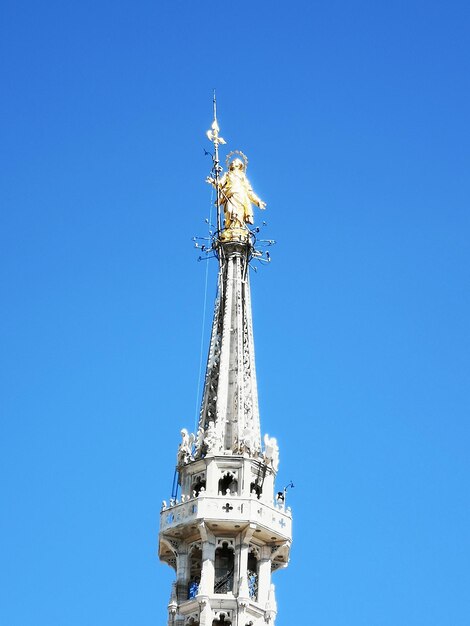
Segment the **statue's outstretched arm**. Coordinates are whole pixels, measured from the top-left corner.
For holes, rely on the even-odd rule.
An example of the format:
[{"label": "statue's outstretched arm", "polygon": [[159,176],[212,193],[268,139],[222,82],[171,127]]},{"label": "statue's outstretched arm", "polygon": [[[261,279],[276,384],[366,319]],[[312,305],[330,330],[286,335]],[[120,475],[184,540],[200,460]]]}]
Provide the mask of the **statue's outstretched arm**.
[{"label": "statue's outstretched arm", "polygon": [[250,201],[261,209],[264,210],[266,207],[266,203],[261,200],[253,191],[251,187],[249,187],[248,192],[248,197]]},{"label": "statue's outstretched arm", "polygon": [[[213,177],[209,176],[205,179],[207,183],[212,185],[212,186],[216,187],[216,181]],[[225,185],[226,179],[226,173],[224,173],[222,177],[219,180],[219,187],[223,187]]]}]

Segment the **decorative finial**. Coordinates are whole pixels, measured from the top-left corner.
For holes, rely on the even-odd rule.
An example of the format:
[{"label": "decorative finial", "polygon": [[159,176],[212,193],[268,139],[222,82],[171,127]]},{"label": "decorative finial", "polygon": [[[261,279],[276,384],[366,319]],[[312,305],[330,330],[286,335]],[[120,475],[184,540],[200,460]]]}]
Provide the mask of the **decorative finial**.
[{"label": "decorative finial", "polygon": [[[208,138],[214,145],[216,152],[218,152],[218,144],[223,145],[227,143],[223,138],[219,136],[219,128],[217,120],[217,112],[216,93],[214,89],[213,100],[213,113],[214,119],[210,129],[206,133]],[[218,160],[218,153],[217,155],[217,162]]]},{"label": "decorative finial", "polygon": [[213,181],[213,183],[216,189],[216,199],[217,221],[217,231],[219,235],[221,231],[220,193],[220,188],[219,181],[222,168],[220,165],[219,154],[218,148],[219,144],[223,145],[226,143],[224,139],[219,136],[219,128],[217,120],[217,112],[216,93],[214,88],[213,99],[213,113],[214,119],[211,128],[206,133],[208,138],[214,145],[213,164],[212,171],[213,177],[209,177],[211,182]]}]

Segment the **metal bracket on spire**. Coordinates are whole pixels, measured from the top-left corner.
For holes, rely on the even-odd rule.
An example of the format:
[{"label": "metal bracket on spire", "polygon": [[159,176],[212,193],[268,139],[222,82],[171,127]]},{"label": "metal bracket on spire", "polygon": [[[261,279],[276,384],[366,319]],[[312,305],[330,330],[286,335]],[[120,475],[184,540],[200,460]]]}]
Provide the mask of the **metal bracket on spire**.
[{"label": "metal bracket on spire", "polygon": [[[251,244],[250,249],[250,253],[248,260],[252,269],[257,273],[257,268],[251,264],[251,261],[257,261],[262,264],[266,264],[270,263],[272,259],[269,251],[263,249],[274,245],[278,242],[272,239],[260,239],[256,237],[261,228],[257,227],[252,229],[248,229]],[[217,233],[210,229],[208,237],[197,236],[191,237],[194,243],[194,247],[206,256],[199,256],[197,260],[200,261],[216,257],[220,260],[220,251],[217,244]],[[210,224],[208,218],[204,222],[214,229],[214,226]]]},{"label": "metal bracket on spire", "polygon": [[284,505],[285,505],[286,496],[288,488],[294,488],[294,485],[292,480],[291,480],[288,485],[286,485],[282,491],[277,492],[276,499],[279,504]]},{"label": "metal bracket on spire", "polygon": [[260,232],[262,228],[267,226],[267,222],[263,221],[262,226],[263,227],[257,227],[250,229],[252,240],[252,259],[259,261],[264,264],[271,262],[271,256],[268,250],[264,251],[257,248],[264,248],[269,247],[276,244],[276,241],[272,239],[261,239],[257,237]]}]

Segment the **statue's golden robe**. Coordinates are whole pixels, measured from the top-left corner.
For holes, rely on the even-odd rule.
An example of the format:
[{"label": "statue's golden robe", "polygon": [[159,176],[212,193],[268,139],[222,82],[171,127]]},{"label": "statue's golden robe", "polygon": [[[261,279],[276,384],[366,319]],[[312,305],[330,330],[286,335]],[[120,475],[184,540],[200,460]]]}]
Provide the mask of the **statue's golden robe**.
[{"label": "statue's golden robe", "polygon": [[254,217],[252,203],[258,206],[262,205],[261,201],[253,191],[247,177],[241,169],[230,169],[222,177],[220,181],[220,204],[224,211],[225,223],[225,228],[243,228],[246,223],[254,224]]}]

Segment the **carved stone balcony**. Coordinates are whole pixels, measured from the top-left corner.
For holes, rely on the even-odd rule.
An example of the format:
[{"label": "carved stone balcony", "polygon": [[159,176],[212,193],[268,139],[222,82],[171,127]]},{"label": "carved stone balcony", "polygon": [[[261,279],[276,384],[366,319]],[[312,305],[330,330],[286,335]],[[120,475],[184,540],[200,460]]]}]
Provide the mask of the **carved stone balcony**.
[{"label": "carved stone balcony", "polygon": [[202,520],[210,527],[221,530],[229,530],[237,525],[252,523],[256,524],[261,532],[271,536],[270,540],[290,540],[292,531],[292,521],[289,509],[285,510],[280,507],[271,506],[258,500],[255,496],[249,498],[232,495],[209,496],[200,494],[197,498],[193,498],[166,508],[161,513],[160,532],[170,535],[178,533],[171,532],[178,530]]}]

